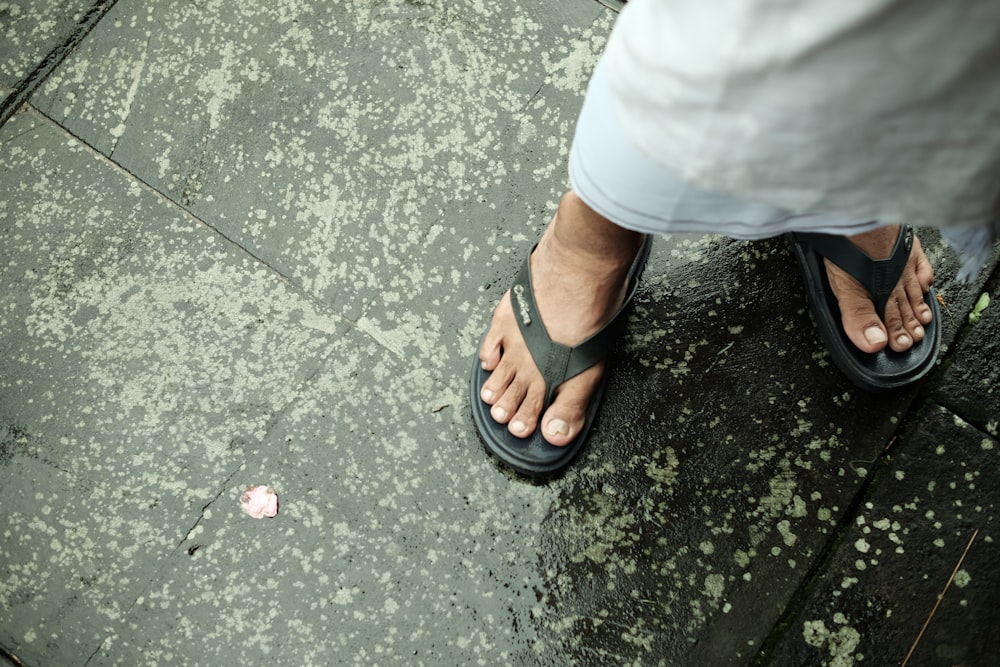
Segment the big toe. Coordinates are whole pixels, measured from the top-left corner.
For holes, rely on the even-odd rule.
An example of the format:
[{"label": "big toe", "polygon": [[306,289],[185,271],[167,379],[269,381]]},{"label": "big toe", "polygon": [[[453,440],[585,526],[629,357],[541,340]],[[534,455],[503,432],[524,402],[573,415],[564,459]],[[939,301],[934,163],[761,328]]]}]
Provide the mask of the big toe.
[{"label": "big toe", "polygon": [[603,364],[598,364],[560,386],[551,404],[542,417],[541,422],[541,434],[546,441],[555,446],[564,446],[572,442],[584,427],[588,410],[598,388],[603,371]]},{"label": "big toe", "polygon": [[842,318],[842,324],[846,335],[857,348],[868,353],[874,353],[884,348],[889,340],[886,328],[878,316],[868,295],[861,290],[856,291],[851,290],[841,295],[839,302]]}]

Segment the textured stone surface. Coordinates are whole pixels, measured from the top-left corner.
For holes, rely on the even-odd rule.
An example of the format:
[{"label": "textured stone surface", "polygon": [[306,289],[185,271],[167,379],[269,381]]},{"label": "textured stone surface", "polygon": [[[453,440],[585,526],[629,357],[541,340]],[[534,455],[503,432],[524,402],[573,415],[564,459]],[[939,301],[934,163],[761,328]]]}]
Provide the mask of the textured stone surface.
[{"label": "textured stone surface", "polygon": [[992,478],[1000,460],[1000,442],[938,406],[929,406],[904,439],[893,448],[853,520],[840,537],[841,546],[812,589],[809,601],[788,620],[788,631],[770,655],[775,664],[900,664],[913,647],[910,664],[991,665],[1000,651],[995,602],[999,556],[997,526],[1000,492]]},{"label": "textured stone surface", "polygon": [[[573,467],[547,520],[552,537],[543,555],[554,613],[548,616],[550,645],[588,665],[636,659],[642,664],[749,664],[754,660],[792,599],[827,555],[840,526],[853,520],[852,511],[917,392],[874,397],[857,391],[831,365],[810,319],[784,240],[750,243],[714,238],[658,239],[633,315],[633,323],[609,391],[598,429],[581,463]],[[947,275],[949,263],[940,255],[941,274]]]},{"label": "textured stone surface", "polygon": [[[450,276],[451,270],[469,261],[465,253],[518,182],[538,178],[557,191],[565,177],[559,168],[587,72],[605,38],[612,16],[594,3],[379,2],[303,3],[296,0],[239,4],[122,0],[36,97],[35,103],[76,135],[265,260],[302,287],[357,320],[374,298],[411,294]],[[445,275],[428,275],[410,260],[441,235],[462,245],[435,249],[455,259]],[[563,93],[546,110],[544,127],[528,121],[527,108],[541,89]],[[522,153],[531,143],[547,146],[545,173],[522,173]]]},{"label": "textured stone surface", "polygon": [[0,308],[0,458],[3,464],[3,604],[0,641],[33,664],[57,663],[93,653],[106,626],[118,623],[161,564],[191,530],[260,443],[272,420],[288,407],[296,389],[319,367],[330,342],[344,325],[309,299],[289,291],[282,278],[67,136],[62,130],[32,113],[22,113],[0,130],[4,163],[0,185],[0,281],[5,287]]},{"label": "textured stone surface", "polygon": [[[614,18],[595,0],[504,3],[385,0],[247,3],[120,0],[0,133],[0,510],[0,647],[29,664],[291,663],[296,664],[748,664],[789,657],[807,664],[851,664],[861,653],[897,661],[919,603],[880,653],[868,604],[907,566],[929,577],[878,603],[884,611],[924,598],[972,524],[993,525],[986,483],[995,437],[995,309],[974,329],[963,319],[984,285],[955,286],[955,262],[933,232],[922,232],[947,307],[942,368],[920,389],[875,398],[858,392],[832,367],[814,328],[785,243],[686,237],[657,240],[592,440],[566,476],[541,486],[513,478],[484,455],[464,401],[474,349],[496,302],[566,186],[565,159],[584,87]],[[970,557],[963,611],[976,624],[993,613],[979,594],[998,581],[976,558],[991,558],[985,529]],[[273,484],[281,497],[278,517],[254,521],[239,509],[238,496],[250,484]],[[888,556],[896,541],[905,541],[902,561],[883,557],[838,597],[862,537]],[[25,30],[22,42],[44,52],[40,27]],[[951,440],[945,456],[923,452],[936,439]],[[924,538],[945,540],[925,564]],[[935,495],[894,483],[897,472]],[[977,655],[958,639],[950,655]],[[960,426],[928,397],[970,422]]]},{"label": "textured stone surface", "polygon": [[27,77],[53,49],[62,44],[70,37],[83,17],[93,4],[90,0],[2,0],[0,4],[0,95],[4,95]]},{"label": "textured stone surface", "polygon": [[[1000,290],[993,281],[991,303],[982,314],[978,323],[966,325],[957,351],[938,385],[934,389],[934,398],[977,427],[995,437],[1000,436],[1000,365],[997,361],[1000,357]],[[959,314],[966,322],[968,309]]]}]

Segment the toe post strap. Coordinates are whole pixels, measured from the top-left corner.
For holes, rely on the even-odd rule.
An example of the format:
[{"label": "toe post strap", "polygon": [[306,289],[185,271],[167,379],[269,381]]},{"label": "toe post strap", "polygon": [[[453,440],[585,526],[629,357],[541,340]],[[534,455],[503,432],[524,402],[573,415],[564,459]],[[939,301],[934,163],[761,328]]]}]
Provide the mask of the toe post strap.
[{"label": "toe post strap", "polygon": [[858,280],[871,296],[880,319],[884,316],[888,299],[903,273],[913,247],[914,231],[910,225],[902,225],[894,247],[889,257],[884,259],[873,259],[844,236],[807,232],[794,233],[796,240],[808,246]]},{"label": "toe post strap", "polygon": [[648,258],[651,243],[648,236],[636,257],[629,273],[631,280],[623,306],[601,329],[575,346],[568,346],[553,341],[548,334],[537,307],[530,272],[530,261],[525,261],[516,275],[511,291],[512,304],[521,334],[546,384],[545,406],[550,404],[554,394],[559,385],[606,359],[615,340],[620,336],[625,320],[620,316],[634,294],[639,274]]}]

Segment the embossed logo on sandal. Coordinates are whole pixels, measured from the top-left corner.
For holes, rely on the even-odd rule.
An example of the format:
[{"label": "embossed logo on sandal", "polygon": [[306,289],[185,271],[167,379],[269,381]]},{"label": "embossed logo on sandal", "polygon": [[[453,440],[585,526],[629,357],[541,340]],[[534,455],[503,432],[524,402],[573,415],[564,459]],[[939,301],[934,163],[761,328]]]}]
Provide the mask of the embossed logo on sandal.
[{"label": "embossed logo on sandal", "polygon": [[527,301],[524,295],[524,286],[519,284],[514,286],[513,291],[515,297],[518,304],[519,312],[521,318],[525,326],[529,326],[531,323],[531,319],[529,313],[529,309]]}]

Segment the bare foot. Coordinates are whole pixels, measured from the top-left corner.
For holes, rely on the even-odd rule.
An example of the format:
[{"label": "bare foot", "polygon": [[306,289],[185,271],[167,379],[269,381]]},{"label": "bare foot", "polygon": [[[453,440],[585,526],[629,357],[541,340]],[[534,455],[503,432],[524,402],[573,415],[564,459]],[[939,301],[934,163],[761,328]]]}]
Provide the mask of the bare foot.
[{"label": "bare foot", "polygon": [[[529,260],[536,303],[549,338],[564,345],[576,345],[600,329],[619,309],[625,297],[628,270],[642,243],[643,235],[622,228],[601,217],[571,192],[563,196],[555,216]],[[557,389],[551,405],[544,413],[545,383],[520,333],[508,292],[499,303],[479,353],[483,368],[491,373],[480,394],[495,421],[505,424],[513,435],[524,438],[530,436],[541,423],[542,435],[552,445],[561,446],[571,443],[583,426],[587,406],[603,374],[604,364],[599,364],[566,381]]]},{"label": "bare foot", "polygon": [[[886,305],[884,323],[878,316],[868,292],[851,276],[828,260],[825,261],[831,288],[838,300],[845,332],[850,340],[863,352],[873,353],[887,346],[898,352],[904,351],[925,337],[924,327],[932,321],[932,310],[923,302],[924,294],[929,290],[934,276],[933,269],[922,250],[918,239],[914,237],[912,250],[902,276]],[[900,232],[899,226],[890,226],[849,237],[852,242],[874,259],[886,258],[890,255]]]}]

